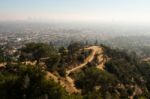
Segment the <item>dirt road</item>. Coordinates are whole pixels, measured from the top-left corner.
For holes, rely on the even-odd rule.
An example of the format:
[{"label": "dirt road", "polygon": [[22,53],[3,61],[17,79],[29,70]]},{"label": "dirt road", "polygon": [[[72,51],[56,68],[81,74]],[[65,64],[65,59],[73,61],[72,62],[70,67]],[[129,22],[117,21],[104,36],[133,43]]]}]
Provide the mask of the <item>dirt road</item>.
[{"label": "dirt road", "polygon": [[[97,53],[102,53],[103,51],[101,47],[97,46],[92,46],[84,49],[91,50],[92,50],[91,54],[85,59],[84,63],[83,63],[76,67],[70,70],[66,71],[66,75],[68,75],[73,72],[82,68],[86,66],[87,64],[88,63],[92,61]],[[101,58],[100,60],[102,60]],[[98,67],[99,67],[99,66],[98,65]]]},{"label": "dirt road", "polygon": [[92,46],[84,49],[88,50],[92,50],[91,54],[85,59],[84,63],[80,64],[80,65],[67,71],[66,72],[66,77],[62,78],[62,77],[55,76],[55,75],[49,72],[47,72],[47,76],[46,77],[47,79],[51,78],[52,79],[56,82],[60,84],[60,85],[66,89],[66,91],[72,94],[73,93],[79,93],[82,91],[80,90],[75,87],[75,83],[74,79],[73,79],[68,75],[71,73],[77,70],[81,69],[86,66],[88,62],[90,62],[94,59],[96,54],[100,54],[101,56],[99,57],[99,61],[103,61],[101,62],[100,63],[98,66],[95,66],[100,69],[103,69],[104,65],[104,62],[106,62],[102,60],[104,60],[101,54],[103,53],[103,51],[101,47],[97,46]]}]

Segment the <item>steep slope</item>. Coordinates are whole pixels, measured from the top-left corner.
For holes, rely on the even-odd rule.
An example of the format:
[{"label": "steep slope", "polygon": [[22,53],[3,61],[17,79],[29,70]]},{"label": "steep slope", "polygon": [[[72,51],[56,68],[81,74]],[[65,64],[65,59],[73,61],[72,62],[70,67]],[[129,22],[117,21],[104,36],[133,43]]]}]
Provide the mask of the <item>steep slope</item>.
[{"label": "steep slope", "polygon": [[[36,94],[46,92],[49,90],[53,92],[53,89],[47,89],[48,87],[49,81],[52,82],[64,90],[64,92],[70,95],[70,96],[74,95],[76,97],[72,99],[98,99],[102,96],[102,99],[111,99],[112,97],[115,99],[150,99],[150,84],[149,86],[150,81],[149,76],[150,78],[150,63],[146,61],[146,63],[142,61],[133,53],[127,53],[118,49],[114,49],[107,47],[103,45],[99,46],[95,46],[83,47],[82,45],[74,44],[69,48],[57,49],[51,49],[52,51],[45,49],[45,46],[42,47],[43,51],[39,50],[38,54],[40,54],[40,58],[36,55],[34,55],[38,57],[31,56],[36,52],[37,47],[34,48],[34,51],[30,49],[30,54],[26,53],[26,55],[30,55],[30,58],[25,57],[25,60],[19,61],[4,62],[0,64],[0,72],[1,82],[0,84],[2,88],[3,85],[8,86],[6,82],[12,80],[18,79],[17,82],[22,82],[21,86],[23,85],[24,89],[22,91],[18,90],[25,94],[27,94],[23,92],[28,88],[35,86],[37,88],[34,90]],[[49,53],[49,57],[44,56],[48,54],[42,54],[46,52],[45,51]],[[16,89],[20,83],[16,83]],[[14,92],[13,86],[7,89],[12,89]],[[22,77],[22,70],[25,73]],[[41,82],[40,80],[36,81],[39,79],[44,80]],[[36,82],[38,82],[38,86],[36,86]],[[80,98],[76,98],[79,94]],[[28,49],[24,48],[28,51],[30,48]],[[16,82],[10,82],[11,84]],[[53,87],[53,84],[49,87]],[[43,90],[43,86],[46,86]],[[40,90],[38,89],[40,85]],[[50,94],[49,92],[45,94]],[[67,97],[63,99],[68,99]],[[31,86],[27,86],[31,84]],[[0,91],[4,90],[1,89]],[[32,83],[29,82],[32,81]],[[21,88],[23,87],[18,87]]]},{"label": "steep slope", "polygon": [[[54,79],[55,82],[59,82],[64,88],[65,86],[66,91],[68,91],[70,93],[79,93],[82,91],[76,88],[74,83],[75,83],[74,79],[72,79],[69,75],[69,74],[81,69],[84,67],[90,62],[94,59],[96,54],[102,54],[103,52],[102,48],[98,46],[92,46],[84,49],[89,50],[91,50],[92,51],[90,55],[85,59],[84,63],[82,63],[74,68],[71,69],[66,71],[66,77],[64,78],[58,77],[49,72],[47,73],[47,77],[49,77],[53,79]],[[101,58],[100,56],[99,61],[101,61],[99,65],[98,64],[97,68],[102,69],[104,68],[105,61],[102,60],[104,60],[102,56]]]},{"label": "steep slope", "polygon": [[[77,66],[74,68],[70,70],[66,71],[67,75],[68,75],[73,72],[86,66],[86,64],[92,61],[97,53],[101,53],[102,55],[103,52],[101,47],[97,46],[92,46],[84,49],[88,50],[92,50],[91,55],[90,55],[85,59],[84,63],[83,63],[78,66]],[[101,64],[96,67],[102,67],[102,64],[105,64],[102,62]],[[101,58],[100,56],[99,61],[104,60],[102,56]]]}]

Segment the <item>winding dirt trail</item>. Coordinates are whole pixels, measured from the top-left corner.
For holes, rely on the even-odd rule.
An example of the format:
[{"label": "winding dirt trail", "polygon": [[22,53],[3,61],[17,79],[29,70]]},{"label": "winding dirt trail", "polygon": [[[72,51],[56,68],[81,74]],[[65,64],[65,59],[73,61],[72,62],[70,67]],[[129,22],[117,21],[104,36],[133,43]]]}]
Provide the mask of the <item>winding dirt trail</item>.
[{"label": "winding dirt trail", "polygon": [[[63,77],[57,76],[52,73],[48,71],[47,70],[46,74],[47,72],[46,79],[50,79],[50,78],[54,80],[55,82],[60,84],[60,85],[66,89],[66,91],[70,93],[70,94],[75,93],[79,93],[82,91],[80,90],[75,87],[75,83],[74,79],[72,79],[69,75],[69,74],[81,69],[86,66],[89,62],[92,62],[95,57],[96,54],[98,54],[99,65],[95,66],[98,68],[103,70],[104,65],[105,61],[104,62],[104,57],[102,57],[103,55],[102,56],[103,51],[101,47],[97,46],[92,46],[84,49],[87,50],[91,50],[91,54],[85,59],[84,63],[83,63],[76,67],[66,71],[66,77]],[[21,64],[25,64],[28,65],[26,64],[35,65],[36,63],[37,62],[32,62],[28,61],[30,62],[25,62]],[[1,62],[0,67],[5,67],[6,63],[2,63]]]},{"label": "winding dirt trail", "polygon": [[84,63],[83,63],[76,67],[70,70],[66,71],[66,75],[69,75],[71,73],[84,67],[88,64],[87,63],[91,62],[94,58],[97,52],[98,53],[102,53],[103,51],[101,47],[97,46],[92,46],[84,49],[91,50],[92,50],[91,55],[90,55],[85,59]]},{"label": "winding dirt trail", "polygon": [[77,71],[75,70],[79,70],[86,66],[89,62],[92,62],[95,57],[96,54],[100,55],[100,57],[98,57],[98,61],[100,62],[96,67],[99,69],[104,70],[104,65],[106,61],[106,59],[104,59],[103,54],[103,49],[101,47],[97,46],[92,46],[84,49],[88,50],[92,50],[91,54],[85,59],[84,63],[83,63],[76,67],[67,71],[66,72],[66,79],[69,83],[70,87],[70,92],[79,93],[82,91],[80,90],[75,87],[75,83],[74,79],[73,79],[68,75],[71,73]]},{"label": "winding dirt trail", "polygon": [[50,72],[47,72],[46,79],[52,78],[50,79],[52,79],[57,83],[58,83],[63,87],[64,87],[67,92],[71,94],[74,93],[79,93],[82,91],[78,89],[75,87],[74,81],[71,77],[67,76],[65,78],[56,76]]},{"label": "winding dirt trail", "polygon": [[[76,67],[66,71],[66,77],[63,77],[57,76],[52,73],[48,71],[46,71],[47,75],[46,74],[46,79],[52,79],[57,83],[58,83],[63,87],[65,88],[67,92],[71,94],[74,93],[79,93],[82,91],[80,90],[75,87],[75,83],[74,79],[72,79],[69,75],[69,74],[81,69],[86,66],[89,62],[92,62],[95,57],[96,54],[99,54],[98,58],[99,62],[99,65],[95,66],[98,67],[96,68],[103,69],[104,65],[105,61],[104,63],[104,58],[102,57],[103,55],[102,56],[103,51],[101,47],[97,46],[92,46],[84,49],[87,50],[91,50],[91,54],[85,59],[84,63],[83,63]],[[24,62],[21,64],[25,64],[28,65],[26,64],[35,65],[36,63],[37,62],[32,62],[28,61],[30,62],[26,61],[28,62]],[[7,63],[0,63],[0,67],[5,67]]]},{"label": "winding dirt trail", "polygon": [[71,73],[77,71],[75,70],[79,70],[86,66],[89,62],[93,61],[93,58],[94,60],[96,54],[97,54],[101,55],[98,60],[101,61],[99,65],[97,66],[96,67],[103,70],[104,65],[105,61],[104,62],[104,57],[101,57],[103,56],[102,54],[103,52],[102,48],[97,46],[92,46],[84,49],[88,50],[92,50],[91,54],[85,59],[84,63],[83,63],[76,67],[72,69],[66,71],[66,75],[65,79],[63,78],[59,78],[51,73],[48,73],[49,76],[54,79],[55,82],[59,82],[61,86],[65,87],[66,91],[70,93],[79,93],[82,91],[80,90],[75,87],[75,83],[74,79],[73,79],[68,75]]}]

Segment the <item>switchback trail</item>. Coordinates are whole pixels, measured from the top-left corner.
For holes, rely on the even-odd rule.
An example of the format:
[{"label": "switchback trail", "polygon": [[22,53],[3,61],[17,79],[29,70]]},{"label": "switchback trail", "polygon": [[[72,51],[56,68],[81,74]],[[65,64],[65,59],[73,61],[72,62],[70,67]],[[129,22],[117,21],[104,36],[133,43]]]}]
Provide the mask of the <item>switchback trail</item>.
[{"label": "switchback trail", "polygon": [[74,79],[73,79],[68,75],[71,73],[77,71],[75,70],[79,70],[86,66],[89,62],[92,62],[95,57],[96,54],[98,54],[102,56],[98,57],[98,60],[101,61],[99,65],[95,66],[98,68],[103,70],[104,64],[106,61],[105,61],[103,56],[102,58],[103,51],[101,47],[97,46],[92,46],[84,49],[89,50],[91,50],[92,51],[90,55],[85,59],[84,63],[83,63],[76,67],[66,71],[66,77],[64,78],[55,76],[55,75],[49,72],[47,72],[47,78],[51,78],[56,82],[60,84],[61,86],[65,88],[67,92],[72,93],[79,93],[82,91],[80,90],[75,87],[75,83]]},{"label": "switchback trail", "polygon": [[[91,54],[85,59],[84,63],[83,63],[76,67],[70,70],[66,71],[66,74],[69,75],[71,73],[84,67],[88,64],[87,63],[91,62],[94,58],[96,54],[102,54],[103,52],[102,48],[98,46],[92,46],[84,49],[91,50],[92,50]],[[102,58],[104,57],[101,57],[100,60],[104,60]],[[103,63],[104,62],[102,62],[98,67]]]},{"label": "switchback trail", "polygon": [[[106,62],[103,56],[103,51],[102,47],[96,46],[92,46],[84,49],[87,50],[91,50],[91,52],[89,56],[84,60],[84,63],[82,63],[74,68],[71,69],[66,71],[66,77],[63,77],[57,76],[52,73],[48,71],[46,71],[47,75],[46,73],[46,79],[52,78],[50,79],[52,79],[57,83],[58,83],[63,87],[65,88],[67,92],[71,94],[72,93],[79,93],[82,91],[80,90],[75,87],[75,83],[74,79],[72,79],[69,75],[69,74],[81,69],[87,65],[88,63],[92,62],[96,55],[97,53],[98,55],[98,57],[99,63],[96,67],[102,70],[103,70],[104,64]],[[21,64],[28,64],[35,65],[36,63],[37,62],[32,62],[28,61],[30,62],[24,62]],[[2,63],[1,62],[0,67],[5,67],[6,63]]]}]

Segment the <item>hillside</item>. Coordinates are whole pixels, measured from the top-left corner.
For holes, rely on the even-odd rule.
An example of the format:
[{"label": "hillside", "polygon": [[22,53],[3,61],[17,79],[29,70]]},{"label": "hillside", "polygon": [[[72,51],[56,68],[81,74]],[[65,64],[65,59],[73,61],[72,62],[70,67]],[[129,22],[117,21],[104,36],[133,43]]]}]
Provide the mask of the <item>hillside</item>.
[{"label": "hillside", "polygon": [[104,45],[90,45],[79,43],[72,43],[67,47],[61,47],[57,48],[51,44],[41,43],[28,43],[23,47],[10,56],[10,55],[5,54],[5,50],[1,48],[0,51],[0,93],[1,99],[150,99],[150,84],[149,86],[150,78],[149,80],[150,73],[150,63],[141,61],[141,59],[137,57],[135,53],[128,54],[125,52],[118,49],[112,49]]}]

